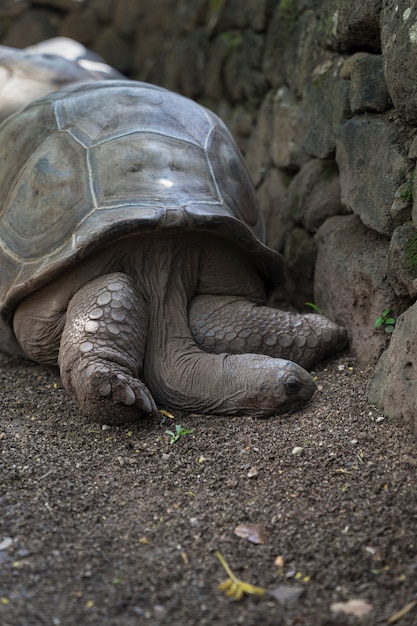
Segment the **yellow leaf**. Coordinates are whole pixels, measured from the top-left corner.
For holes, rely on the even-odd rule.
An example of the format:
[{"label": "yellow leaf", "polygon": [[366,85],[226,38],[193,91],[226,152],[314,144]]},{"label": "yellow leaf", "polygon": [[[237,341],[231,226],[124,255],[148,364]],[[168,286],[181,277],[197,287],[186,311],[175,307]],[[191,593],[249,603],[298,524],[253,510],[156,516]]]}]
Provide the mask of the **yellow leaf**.
[{"label": "yellow leaf", "polygon": [[265,589],[250,584],[240,580],[236,577],[219,551],[217,551],[216,555],[229,577],[218,586],[219,589],[224,592],[227,597],[236,601],[240,600],[244,594],[251,595],[257,595],[261,596],[265,593]]}]

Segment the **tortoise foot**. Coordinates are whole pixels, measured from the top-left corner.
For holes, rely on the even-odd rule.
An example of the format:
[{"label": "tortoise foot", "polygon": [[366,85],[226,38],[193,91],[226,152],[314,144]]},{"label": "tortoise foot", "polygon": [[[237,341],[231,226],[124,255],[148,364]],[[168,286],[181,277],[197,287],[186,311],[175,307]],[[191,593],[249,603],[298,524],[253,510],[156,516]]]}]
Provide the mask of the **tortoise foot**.
[{"label": "tortoise foot", "polygon": [[79,385],[72,392],[82,412],[94,421],[110,424],[117,424],[137,421],[146,414],[154,414],[158,411],[150,392],[140,380],[122,371],[114,364],[102,361],[91,363],[79,378]]},{"label": "tortoise foot", "polygon": [[106,423],[119,423],[137,421],[144,414],[152,414],[156,412],[156,407],[150,392],[139,378],[144,350],[147,324],[147,318],[142,299],[137,295],[133,282],[127,275],[115,272],[93,279],[76,292],[68,306],[65,324],[61,340],[58,360],[63,383],[68,392],[73,396],[81,411],[93,420]]}]

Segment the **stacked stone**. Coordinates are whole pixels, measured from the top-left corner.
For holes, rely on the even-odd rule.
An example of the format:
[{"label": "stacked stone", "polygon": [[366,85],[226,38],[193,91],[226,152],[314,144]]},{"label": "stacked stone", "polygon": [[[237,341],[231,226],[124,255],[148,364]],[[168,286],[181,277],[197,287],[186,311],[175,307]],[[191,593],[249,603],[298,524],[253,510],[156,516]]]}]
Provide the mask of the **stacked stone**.
[{"label": "stacked stone", "polygon": [[[390,414],[417,415],[417,391],[411,388],[417,365],[417,312],[413,305],[417,295],[417,210],[414,197],[417,144],[415,129],[417,118],[417,10],[404,0],[349,0],[177,0],[2,0],[0,7],[0,44],[23,47],[54,36],[70,36],[104,57],[106,61],[131,78],[152,82],[183,93],[216,111],[230,127],[247,160],[264,211],[269,244],[283,253],[288,263],[287,296],[300,308],[313,299],[325,314],[349,328],[352,351],[362,363],[374,363],[389,344],[371,386],[371,397]],[[375,320],[389,308],[395,318],[403,312],[392,338],[375,327]],[[403,408],[404,394],[408,393],[407,408]]]}]

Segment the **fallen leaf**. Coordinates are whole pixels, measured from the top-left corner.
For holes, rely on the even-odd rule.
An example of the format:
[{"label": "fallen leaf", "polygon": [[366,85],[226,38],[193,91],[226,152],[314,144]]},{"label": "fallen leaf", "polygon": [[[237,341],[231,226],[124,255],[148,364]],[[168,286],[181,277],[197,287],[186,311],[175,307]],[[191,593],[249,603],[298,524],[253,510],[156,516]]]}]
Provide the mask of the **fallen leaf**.
[{"label": "fallen leaf", "polygon": [[372,605],[364,600],[360,599],[351,599],[345,602],[336,602],[331,605],[331,611],[334,613],[343,613],[347,615],[353,615],[358,618],[365,616],[373,609]]},{"label": "fallen leaf", "polygon": [[304,588],[298,585],[280,585],[273,589],[268,590],[270,595],[272,595],[280,604],[284,605],[294,604],[300,597],[304,591]]},{"label": "fallen leaf", "polygon": [[253,543],[257,544],[261,544],[265,542],[266,536],[266,531],[265,527],[261,524],[257,524],[251,525],[242,524],[237,526],[234,530],[235,535],[239,537],[244,538]]},{"label": "fallen leaf", "polygon": [[220,552],[217,550],[216,555],[228,575],[227,579],[218,585],[219,589],[224,592],[227,597],[236,601],[241,599],[245,594],[250,595],[256,595],[261,596],[265,594],[265,589],[252,585],[241,580],[236,577]]}]

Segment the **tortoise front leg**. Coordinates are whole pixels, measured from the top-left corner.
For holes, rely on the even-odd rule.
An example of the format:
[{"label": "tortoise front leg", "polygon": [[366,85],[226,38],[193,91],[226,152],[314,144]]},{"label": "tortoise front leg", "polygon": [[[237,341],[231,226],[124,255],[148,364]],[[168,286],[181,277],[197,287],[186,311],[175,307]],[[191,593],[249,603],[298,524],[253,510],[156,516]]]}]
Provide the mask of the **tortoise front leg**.
[{"label": "tortoise front leg", "polygon": [[157,412],[152,395],[139,378],[144,353],[148,321],[144,302],[140,299],[129,277],[121,273],[111,273],[92,280],[78,290],[69,303],[58,358],[63,384],[75,400],[82,412],[94,420],[105,423],[119,423],[136,421],[144,414]]},{"label": "tortoise front leg", "polygon": [[342,349],[347,344],[347,334],[345,329],[318,314],[300,314],[282,311],[271,307],[257,305],[243,298],[230,296],[200,295],[193,299],[189,312],[189,323],[194,340],[201,349],[216,354],[224,352],[238,354],[248,353],[268,355],[293,361],[306,368],[311,367],[322,359]]}]

